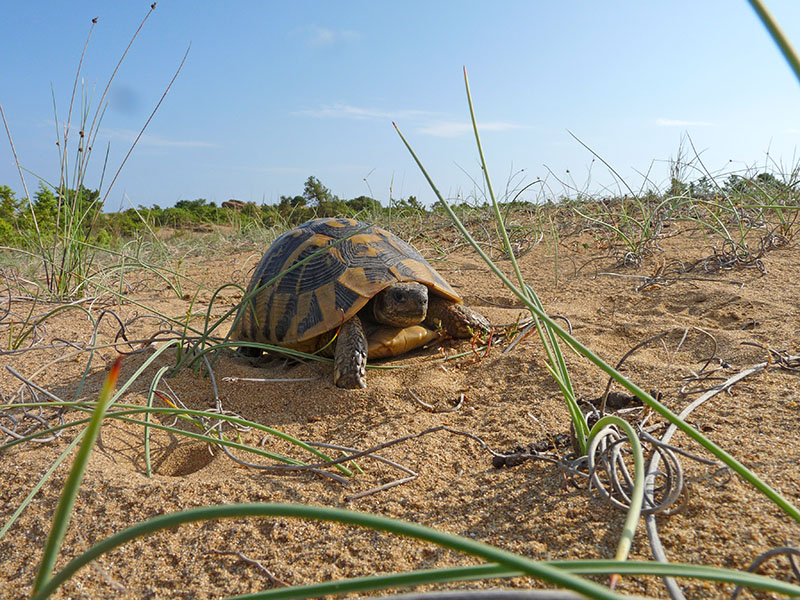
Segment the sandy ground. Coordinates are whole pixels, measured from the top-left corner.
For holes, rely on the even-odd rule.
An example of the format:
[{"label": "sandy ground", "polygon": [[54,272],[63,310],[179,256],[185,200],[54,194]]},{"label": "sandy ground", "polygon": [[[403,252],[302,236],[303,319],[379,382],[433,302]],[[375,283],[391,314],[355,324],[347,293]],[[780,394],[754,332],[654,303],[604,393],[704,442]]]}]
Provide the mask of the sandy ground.
[{"label": "sandy ground", "polygon": [[[155,431],[152,437],[153,477],[146,477],[142,427],[108,420],[89,465],[57,567],[113,533],[149,517],[193,507],[240,502],[295,502],[346,508],[404,519],[499,546],[535,559],[612,558],[625,515],[586,490],[570,486],[560,467],[532,459],[512,468],[493,469],[491,454],[473,439],[440,430],[382,449],[379,454],[419,474],[413,481],[356,499],[348,498],[404,476],[403,471],[366,457],[358,461],[364,471],[344,483],[307,472],[286,474],[243,466],[200,442]],[[792,244],[770,251],[762,259],[765,272],[747,266],[679,274],[676,266],[711,256],[719,241],[674,223],[640,267],[621,266],[606,242],[586,232],[563,231],[556,256],[551,240],[520,245],[522,275],[537,291],[548,312],[569,319],[576,337],[612,364],[649,337],[669,331],[662,340],[645,345],[625,361],[622,371],[641,387],[660,391],[667,406],[677,413],[712,384],[688,380],[711,359],[718,382],[771,358],[768,349],[800,355],[800,308],[797,289],[800,254]],[[405,368],[369,371],[366,391],[335,389],[327,363],[296,364],[276,359],[257,366],[231,354],[222,354],[213,366],[220,404],[227,411],[307,440],[363,449],[442,425],[479,436],[494,451],[509,451],[568,431],[568,415],[557,387],[544,368],[542,349],[535,334],[504,354],[505,340],[485,354],[442,362],[439,357],[471,349],[468,341],[453,341],[388,362]],[[61,598],[218,598],[276,587],[387,572],[479,562],[432,545],[330,523],[251,518],[188,525],[129,543],[81,571],[56,594]],[[781,545],[800,545],[800,527],[742,480],[717,473],[715,467],[683,459],[688,489],[682,510],[657,522],[669,560],[744,569],[762,552]],[[800,376],[773,364],[702,405],[687,420],[800,506]],[[0,388],[4,402],[19,401],[23,384],[5,369],[6,364],[62,399],[94,398],[117,351],[108,347],[98,349],[79,392],[88,354],[61,343],[87,344],[92,329],[85,313],[74,308],[46,319],[34,349],[0,356]],[[134,274],[122,306],[103,299],[83,304],[96,319],[108,308],[125,321],[157,311],[175,317],[205,313],[215,288],[232,280],[244,285],[263,247],[185,258],[182,268],[203,287],[186,285],[180,298],[161,280]],[[447,228],[411,239],[471,305],[501,328],[525,316],[520,303]],[[68,464],[60,466],[0,543],[0,598],[23,598],[29,593]],[[0,454],[0,524],[4,524],[77,432],[71,428],[53,442],[20,444]],[[159,385],[190,408],[207,409],[216,406],[211,378],[186,370]],[[565,352],[578,397],[591,400],[603,394],[607,378],[587,360]],[[169,351],[132,384],[121,401],[142,405],[157,367],[174,361]],[[8,350],[9,322],[31,312],[31,303],[12,292],[10,315],[0,320],[0,349]],[[624,577],[621,592],[666,597],[658,578]],[[690,598],[723,597],[732,587],[685,580],[682,584]],[[148,338],[163,326],[156,318],[139,318],[128,327],[130,339]],[[533,587],[541,584],[521,578],[457,584],[451,587]],[[222,316],[241,296],[227,287],[211,308],[212,316]],[[119,326],[108,313],[100,323],[98,344],[113,342]],[[632,558],[652,558],[642,524],[633,545]],[[153,351],[124,357],[123,379],[128,379]],[[313,378],[309,381],[270,383],[225,381],[226,377]],[[307,460],[308,456],[269,437],[263,447]],[[791,580],[785,561],[765,566],[762,572]],[[708,454],[680,433],[673,442],[707,458]],[[242,432],[242,441],[259,444],[260,433]],[[269,573],[242,559],[237,552],[260,563]],[[646,277],[662,277],[641,289]],[[510,262],[501,259],[500,266],[510,274]]]}]

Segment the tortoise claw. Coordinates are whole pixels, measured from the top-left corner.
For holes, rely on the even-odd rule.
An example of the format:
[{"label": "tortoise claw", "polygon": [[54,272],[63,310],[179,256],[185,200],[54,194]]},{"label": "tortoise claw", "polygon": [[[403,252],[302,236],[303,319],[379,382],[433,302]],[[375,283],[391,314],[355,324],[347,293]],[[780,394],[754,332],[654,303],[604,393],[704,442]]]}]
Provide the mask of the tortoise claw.
[{"label": "tortoise claw", "polygon": [[366,381],[363,375],[353,374],[339,374],[335,371],[334,376],[334,382],[337,387],[345,389],[366,389]]}]

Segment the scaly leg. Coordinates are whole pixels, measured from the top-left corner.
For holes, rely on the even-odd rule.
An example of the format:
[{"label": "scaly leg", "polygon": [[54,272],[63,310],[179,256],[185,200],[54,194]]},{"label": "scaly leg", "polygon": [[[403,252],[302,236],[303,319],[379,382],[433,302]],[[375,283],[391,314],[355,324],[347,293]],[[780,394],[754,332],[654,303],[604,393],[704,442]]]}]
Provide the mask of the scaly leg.
[{"label": "scaly leg", "polygon": [[354,316],[341,326],[336,342],[334,357],[334,383],[337,387],[353,389],[366,388],[365,370],[367,359],[367,341],[361,321],[358,316]]},{"label": "scaly leg", "polygon": [[424,324],[434,329],[441,327],[451,336],[459,338],[469,338],[476,332],[486,333],[491,329],[491,325],[485,317],[473,309],[461,304],[457,304],[432,294],[429,298],[427,315]]}]

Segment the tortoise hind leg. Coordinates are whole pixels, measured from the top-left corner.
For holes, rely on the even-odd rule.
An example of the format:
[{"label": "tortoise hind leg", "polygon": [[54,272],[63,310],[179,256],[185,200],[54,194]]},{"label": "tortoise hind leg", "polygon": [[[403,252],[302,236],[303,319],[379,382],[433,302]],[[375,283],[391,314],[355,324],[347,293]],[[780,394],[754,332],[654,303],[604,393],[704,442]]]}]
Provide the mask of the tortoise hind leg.
[{"label": "tortoise hind leg", "polygon": [[464,338],[469,338],[476,332],[488,333],[491,327],[488,319],[473,309],[462,304],[458,304],[432,294],[429,298],[427,315],[424,324],[435,329],[440,327],[453,337]]},{"label": "tortoise hind leg", "polygon": [[357,315],[342,324],[337,337],[334,355],[334,383],[337,387],[353,389],[366,388],[365,370],[367,359],[367,341],[361,321]]}]

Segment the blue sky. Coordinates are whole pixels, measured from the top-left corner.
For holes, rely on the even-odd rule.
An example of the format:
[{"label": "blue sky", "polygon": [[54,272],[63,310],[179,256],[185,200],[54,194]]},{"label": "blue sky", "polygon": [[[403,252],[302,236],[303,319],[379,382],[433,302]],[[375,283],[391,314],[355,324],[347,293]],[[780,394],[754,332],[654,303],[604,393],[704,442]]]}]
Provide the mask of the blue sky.
[{"label": "blue sky", "polygon": [[[606,168],[567,132],[573,132],[638,189],[646,172],[658,186],[668,180],[670,163],[687,133],[710,172],[759,168],[788,169],[798,162],[800,86],[747,2],[728,0],[649,2],[593,1],[545,2],[525,1],[345,2],[302,0],[291,2],[205,2],[162,0],[149,18],[113,82],[86,179],[87,187],[98,187],[107,142],[111,143],[105,187],[161,96],[190,44],[186,64],[107,197],[107,210],[204,198],[220,203],[230,198],[271,203],[302,192],[304,181],[313,174],[342,199],[369,194],[383,202],[411,195],[430,203],[434,197],[390,123],[395,120],[447,197],[470,196],[480,175],[464,89],[462,66],[466,67],[494,187],[502,192],[512,174],[514,183],[544,178],[552,195],[566,192],[558,178],[594,193],[615,193],[620,189]],[[80,55],[93,17],[98,17],[81,71],[95,108],[117,61],[150,5],[149,1],[42,1],[5,3],[0,48],[0,97],[22,166],[46,180],[57,180],[59,165],[52,87],[60,121],[65,118]],[[800,1],[765,0],[794,44],[800,45]],[[0,137],[0,182],[23,194],[6,135]],[[79,129],[79,110],[74,111],[72,128]],[[37,177],[28,174],[28,187],[36,189]]]}]

